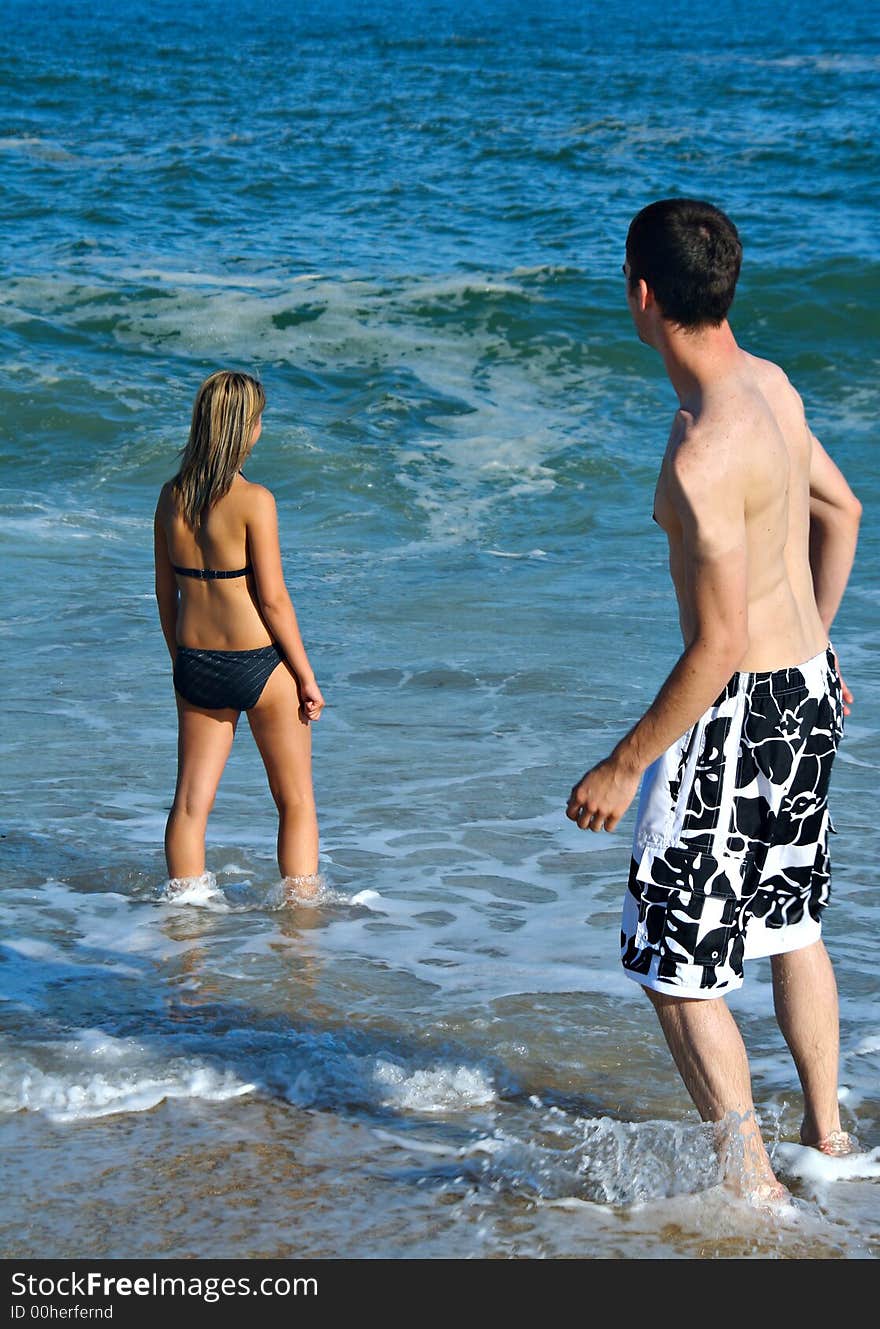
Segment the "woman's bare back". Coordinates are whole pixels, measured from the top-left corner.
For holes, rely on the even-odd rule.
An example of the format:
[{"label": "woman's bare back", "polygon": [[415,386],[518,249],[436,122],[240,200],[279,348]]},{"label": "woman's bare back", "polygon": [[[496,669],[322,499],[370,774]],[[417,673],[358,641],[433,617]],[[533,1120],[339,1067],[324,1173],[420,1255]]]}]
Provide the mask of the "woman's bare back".
[{"label": "woman's bare back", "polygon": [[[272,638],[260,611],[253,571],[236,578],[206,579],[177,574],[180,597],[177,624],[177,642],[187,647],[212,650],[248,650],[270,645]],[[186,523],[179,509],[171,484],[165,485],[160,496],[157,516],[165,536],[169,565],[191,569],[235,571],[251,566],[247,522],[253,520],[252,491],[257,488],[239,475],[226,495],[212,506],[195,533]]]}]

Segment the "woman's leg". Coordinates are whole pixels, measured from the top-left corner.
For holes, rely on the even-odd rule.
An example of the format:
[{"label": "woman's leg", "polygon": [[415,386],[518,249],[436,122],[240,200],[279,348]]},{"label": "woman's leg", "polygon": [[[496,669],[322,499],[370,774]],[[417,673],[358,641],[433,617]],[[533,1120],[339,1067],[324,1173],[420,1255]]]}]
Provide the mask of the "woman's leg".
[{"label": "woman's leg", "polygon": [[208,816],[213,806],[220,779],[232,745],[239,712],[229,709],[207,711],[191,705],[177,694],[179,724],[178,751],[178,774],[174,800],[166,827],[165,848],[169,878],[195,878],[205,873],[205,838]]},{"label": "woman's leg", "polygon": [[286,664],[280,664],[271,675],[256,705],[246,714],[265,767],[271,792],[279,812],[278,861],[282,877],[301,877],[316,874],[318,866],[318,827],[311,775],[311,726],[301,718],[299,696],[295,679]]}]

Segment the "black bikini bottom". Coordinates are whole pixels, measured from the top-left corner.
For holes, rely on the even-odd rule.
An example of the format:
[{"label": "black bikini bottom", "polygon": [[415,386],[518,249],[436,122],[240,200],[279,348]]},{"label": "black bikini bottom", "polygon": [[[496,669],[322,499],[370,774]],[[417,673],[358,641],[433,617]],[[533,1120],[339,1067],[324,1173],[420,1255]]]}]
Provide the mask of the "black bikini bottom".
[{"label": "black bikini bottom", "polygon": [[186,700],[198,708],[248,710],[256,704],[272,672],[285,657],[275,643],[265,647],[241,651],[207,650],[178,646],[173,674],[175,690]]}]

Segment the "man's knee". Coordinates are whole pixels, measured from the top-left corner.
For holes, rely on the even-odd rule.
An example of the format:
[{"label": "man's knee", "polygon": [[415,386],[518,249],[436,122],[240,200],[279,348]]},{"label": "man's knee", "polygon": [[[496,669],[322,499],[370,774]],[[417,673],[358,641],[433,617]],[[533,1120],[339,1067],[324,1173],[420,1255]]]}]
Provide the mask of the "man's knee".
[{"label": "man's knee", "polygon": [[662,1027],[666,1030],[675,1028],[698,1030],[704,1026],[714,1026],[719,1016],[723,1019],[729,1010],[722,994],[709,998],[699,998],[680,996],[658,991],[645,986],[644,990],[653,1007]]},{"label": "man's knee", "polygon": [[676,1009],[685,1006],[700,1004],[698,999],[679,996],[656,990],[644,985],[644,992],[656,1010]]}]

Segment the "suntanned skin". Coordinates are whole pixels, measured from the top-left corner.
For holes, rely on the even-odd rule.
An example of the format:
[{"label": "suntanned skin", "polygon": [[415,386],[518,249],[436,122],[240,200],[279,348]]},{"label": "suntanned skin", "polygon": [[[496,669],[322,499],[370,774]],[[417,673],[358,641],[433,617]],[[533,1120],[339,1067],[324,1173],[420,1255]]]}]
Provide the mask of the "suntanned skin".
[{"label": "suntanned skin", "polygon": [[[684,651],[651,706],[605,760],[598,763],[573,787],[565,813],[582,829],[612,831],[631,803],[645,769],[698,720],[737,670],[768,671],[799,664],[824,650],[853,563],[861,507],[844,478],[808,427],[800,398],[781,369],[740,349],[728,323],[689,331],[669,323],[644,280],[631,289],[627,263],[627,300],[640,339],[660,352],[680,404],[671,429],[654,497],[654,516],[668,537],[670,572],[677,596]],[[647,990],[684,1081],[704,1119],[738,1124],[721,1145],[735,1159],[745,1190],[784,1193],[772,1172],[755,1118],[745,1048],[723,998],[706,1001],[668,996]],[[822,942],[772,960],[777,1013],[797,1066],[806,1100],[802,1140],[820,1147],[841,1130],[837,1109],[837,999],[833,973]],[[845,714],[854,698],[844,683]]]},{"label": "suntanned skin", "polygon": [[[179,514],[170,483],[161,490],[154,521],[156,594],[163,632],[173,664],[178,644],[199,649],[249,650],[277,643],[287,659],[275,668],[248,720],[265,765],[270,787],[279,812],[278,860],[284,878],[312,877],[318,867],[318,830],[311,776],[311,722],[320,718],[324,700],[308,660],[282,570],[275,501],[270,491],[237,475],[228,493],[213,506],[195,534]],[[239,713],[233,710],[203,710],[177,696],[179,719],[178,782],[166,832],[166,856],[170,878],[197,878],[205,872],[205,834],[207,821],[233,740]],[[236,570],[249,564],[254,571],[245,578],[203,581],[175,574],[172,566]],[[251,437],[251,449],[261,434],[260,418]]]}]

